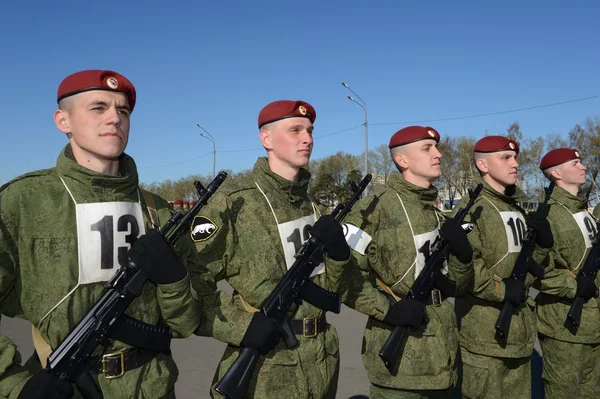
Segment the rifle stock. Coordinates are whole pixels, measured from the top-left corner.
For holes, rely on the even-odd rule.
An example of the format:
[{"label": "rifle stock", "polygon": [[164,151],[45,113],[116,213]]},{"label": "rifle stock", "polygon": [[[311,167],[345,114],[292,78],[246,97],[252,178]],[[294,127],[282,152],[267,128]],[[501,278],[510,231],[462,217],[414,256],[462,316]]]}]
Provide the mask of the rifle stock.
[{"label": "rifle stock", "polygon": [[[316,237],[312,237],[301,246],[296,255],[296,260],[268,297],[259,311],[268,317],[276,321],[285,344],[289,349],[293,349],[299,344],[290,327],[288,313],[293,304],[305,300],[314,305],[325,304],[335,313],[339,313],[341,306],[341,301],[339,294],[329,292],[315,285],[309,280],[311,273],[321,262],[323,258],[324,246]],[[240,354],[226,373],[215,385],[215,390],[226,398],[235,399],[242,399],[247,391],[260,355],[258,351],[252,348],[246,347],[241,348]],[[338,223],[341,223],[371,181],[371,175],[367,174],[358,185],[351,183],[353,194],[346,204],[339,203],[332,213]]]}]

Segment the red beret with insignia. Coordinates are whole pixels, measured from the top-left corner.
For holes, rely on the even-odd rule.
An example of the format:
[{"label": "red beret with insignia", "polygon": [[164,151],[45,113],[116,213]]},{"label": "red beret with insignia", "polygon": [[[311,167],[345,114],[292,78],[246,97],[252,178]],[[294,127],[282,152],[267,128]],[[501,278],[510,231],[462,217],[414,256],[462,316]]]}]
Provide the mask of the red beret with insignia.
[{"label": "red beret with insignia", "polygon": [[474,152],[487,153],[505,151],[511,150],[516,152],[517,155],[519,152],[519,146],[517,142],[513,140],[503,136],[486,136],[477,142],[474,147]]},{"label": "red beret with insignia", "polygon": [[63,80],[59,86],[57,94],[57,102],[67,97],[83,92],[95,90],[101,90],[119,92],[127,96],[130,108],[133,112],[136,100],[136,92],[132,83],[122,75],[116,72],[108,70],[85,70],[70,75]]},{"label": "red beret with insignia", "polygon": [[419,141],[428,139],[432,139],[439,143],[440,137],[439,133],[431,127],[414,126],[410,126],[402,129],[396,132],[391,138],[389,144],[389,149],[396,147]]},{"label": "red beret with insignia", "polygon": [[183,203],[183,200],[175,200],[174,203],[174,205],[181,205],[182,207]]},{"label": "red beret with insignia", "polygon": [[316,110],[308,103],[303,101],[282,100],[269,103],[260,112],[258,118],[258,124],[259,130],[262,126],[280,120],[293,117],[307,117],[313,124],[316,118]]},{"label": "red beret with insignia", "polygon": [[560,148],[549,151],[541,160],[540,169],[544,170],[551,167],[556,166],[574,159],[580,159],[580,155],[578,151],[574,149],[566,148]]}]

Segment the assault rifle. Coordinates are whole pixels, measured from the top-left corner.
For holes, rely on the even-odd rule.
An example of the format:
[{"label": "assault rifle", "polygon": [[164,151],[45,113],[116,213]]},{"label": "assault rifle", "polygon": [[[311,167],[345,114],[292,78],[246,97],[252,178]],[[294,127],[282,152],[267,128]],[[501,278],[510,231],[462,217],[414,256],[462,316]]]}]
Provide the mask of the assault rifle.
[{"label": "assault rifle", "polygon": [[[300,247],[295,255],[296,260],[268,297],[259,311],[267,317],[276,321],[285,344],[290,349],[297,347],[298,341],[291,328],[288,313],[293,305],[304,300],[319,308],[336,313],[341,311],[341,300],[339,294],[325,290],[314,283],[309,279],[312,272],[323,260],[324,246],[316,237],[312,237]],[[260,356],[260,351],[246,346],[221,380],[216,383],[215,390],[227,398],[240,399],[244,397],[253,375],[255,368]],[[332,214],[340,224],[371,181],[371,174],[367,174],[358,185],[352,182],[351,187],[353,194],[346,204],[341,203],[337,205]]]},{"label": "assault rifle", "polygon": [[[532,257],[535,247],[535,240],[536,232],[532,228],[528,228],[525,233],[522,242],[522,247],[516,261],[510,278],[524,282],[528,272],[538,279],[543,277],[544,273],[544,268],[535,262]],[[511,302],[503,302],[503,307],[495,325],[497,339],[502,343],[506,343],[513,315],[515,308]],[[549,200],[554,187],[554,182],[551,182],[545,190],[545,200],[538,206],[537,213],[545,212]]]},{"label": "assault rifle", "polygon": [[[413,299],[425,304],[433,288],[442,276],[441,271],[446,260],[450,252],[450,244],[445,240],[440,237],[438,237],[432,246],[432,253],[427,259],[423,269],[413,284],[408,293],[407,298]],[[395,326],[380,351],[379,354],[389,372],[393,373],[396,367],[402,346],[408,332],[408,328],[401,326]],[[461,225],[483,188],[483,184],[478,184],[474,190],[469,193],[470,198],[466,206],[458,211],[454,218]]]},{"label": "assault rifle", "polygon": [[[578,274],[578,279],[587,279],[590,281],[595,282],[600,264],[600,234],[597,233],[585,263]],[[573,301],[564,324],[566,328],[575,330],[579,327],[581,320],[583,306],[587,299],[578,295]],[[600,227],[597,225],[596,231]]]},{"label": "assault rifle", "polygon": [[[123,314],[133,300],[141,294],[143,287],[147,280],[146,274],[129,259],[128,264],[120,268],[106,285],[106,292],[90,310],[86,315],[49,356],[45,371],[61,379],[75,384],[86,399],[103,399],[103,394],[90,375],[90,370],[98,365],[98,361],[92,361],[90,357],[99,345],[103,346],[103,354],[109,344],[109,338],[115,338],[118,334],[118,328],[123,325],[122,319],[127,317]],[[184,215],[178,212],[173,215],[160,231],[170,245],[174,245],[178,238],[185,233],[189,233],[192,222],[196,215],[227,177],[226,172],[220,172],[205,189],[199,181],[193,182],[199,195],[199,201]],[[146,324],[129,318],[130,323]],[[159,330],[164,328],[156,326],[151,326]],[[170,340],[170,329],[166,330]],[[164,350],[168,350],[168,342]]]}]

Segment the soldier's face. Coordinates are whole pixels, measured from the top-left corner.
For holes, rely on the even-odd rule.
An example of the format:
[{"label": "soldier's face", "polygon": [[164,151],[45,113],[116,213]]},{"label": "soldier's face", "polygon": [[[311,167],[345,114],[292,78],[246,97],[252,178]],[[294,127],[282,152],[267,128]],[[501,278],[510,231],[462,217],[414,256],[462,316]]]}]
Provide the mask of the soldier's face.
[{"label": "soldier's face", "polygon": [[74,95],[70,99],[68,109],[55,111],[55,123],[62,132],[71,134],[70,141],[75,154],[82,154],[100,160],[116,160],[124,151],[127,145],[130,126],[130,109],[127,98],[123,93],[95,90]]},{"label": "soldier's face", "polygon": [[398,163],[405,169],[404,176],[411,175],[415,177],[419,180],[425,180],[430,183],[437,179],[441,174],[440,160],[442,155],[438,149],[438,143],[432,139],[427,139],[404,145],[400,156],[404,164],[401,162]]},{"label": "soldier's face", "polygon": [[313,140],[312,135],[314,128],[309,119],[302,117],[295,117],[278,121],[272,124],[263,140],[263,144],[267,150],[271,150],[272,158],[276,163],[281,164],[297,169],[308,166],[313,147]]},{"label": "soldier's face", "polygon": [[487,167],[487,172],[491,178],[504,186],[508,186],[516,184],[518,176],[517,171],[519,165],[516,159],[516,151],[506,150],[508,151],[503,151],[491,153],[485,159]]},{"label": "soldier's face", "polygon": [[579,159],[575,159],[567,162],[561,165],[557,169],[558,175],[563,184],[574,185],[583,185],[586,181],[586,168]]}]

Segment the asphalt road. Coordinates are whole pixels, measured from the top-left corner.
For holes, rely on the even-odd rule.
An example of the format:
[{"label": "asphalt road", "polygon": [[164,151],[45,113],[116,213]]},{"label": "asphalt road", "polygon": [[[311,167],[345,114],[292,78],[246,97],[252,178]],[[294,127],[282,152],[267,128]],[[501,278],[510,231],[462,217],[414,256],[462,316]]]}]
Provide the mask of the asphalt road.
[{"label": "asphalt road", "polygon": [[[213,339],[194,336],[183,340],[173,340],[172,349],[180,371],[180,375],[176,388],[178,397],[183,399],[208,398],[208,391],[217,365],[224,350],[225,345]],[[366,323],[366,317],[344,306],[340,315],[333,314],[327,318],[336,328],[339,334],[340,344],[341,367],[337,398],[342,399],[366,397],[360,395],[368,395],[369,384],[360,355],[363,331]],[[31,325],[23,320],[2,318],[1,331],[17,344],[22,355],[27,358],[33,351],[31,336]],[[534,399],[543,398],[543,386],[541,380],[541,358],[539,354],[539,345],[536,344],[532,365],[533,378],[532,382]]]}]

